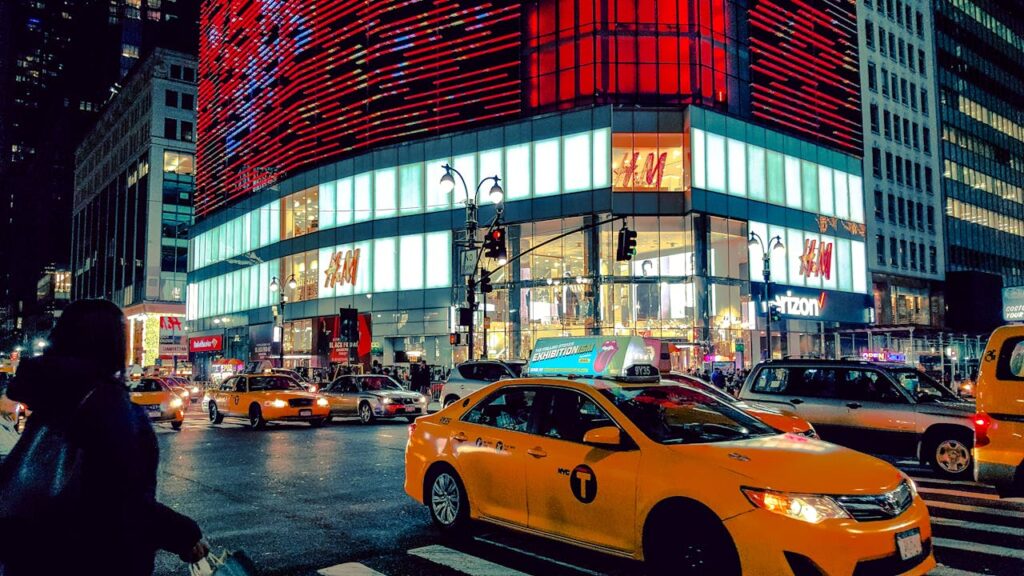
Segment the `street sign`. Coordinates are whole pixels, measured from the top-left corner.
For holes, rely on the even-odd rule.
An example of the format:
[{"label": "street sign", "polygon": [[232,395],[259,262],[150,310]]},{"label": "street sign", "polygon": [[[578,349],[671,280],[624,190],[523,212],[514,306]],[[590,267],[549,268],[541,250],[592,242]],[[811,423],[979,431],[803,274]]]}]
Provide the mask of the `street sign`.
[{"label": "street sign", "polygon": [[735,342],[735,351],[738,352],[744,352],[745,350],[745,345],[742,341],[739,341]]}]

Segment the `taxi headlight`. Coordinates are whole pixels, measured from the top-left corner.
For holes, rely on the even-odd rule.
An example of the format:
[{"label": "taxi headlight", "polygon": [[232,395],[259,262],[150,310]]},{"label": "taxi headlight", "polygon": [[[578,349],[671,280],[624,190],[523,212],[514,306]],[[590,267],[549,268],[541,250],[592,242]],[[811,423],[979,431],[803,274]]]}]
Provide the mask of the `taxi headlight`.
[{"label": "taxi headlight", "polygon": [[191,392],[195,394],[199,393],[200,389],[198,386],[193,386],[191,390]]},{"label": "taxi headlight", "polygon": [[322,397],[318,398],[316,402],[318,406],[325,407],[329,406],[329,401],[325,398]]},{"label": "taxi headlight", "polygon": [[175,397],[170,400],[169,405],[172,409],[181,407],[183,403],[181,399],[177,397]]},{"label": "taxi headlight", "polygon": [[908,475],[904,475],[904,479],[908,486],[911,492],[913,498],[918,498],[918,488],[914,480]]},{"label": "taxi headlight", "polygon": [[829,519],[836,519],[849,518],[849,514],[831,498],[827,496],[810,494],[791,494],[782,492],[744,487],[742,491],[747,498],[754,506],[765,510],[809,523],[816,524]]},{"label": "taxi headlight", "polygon": [[270,402],[270,406],[274,408],[278,408],[278,409],[287,407],[287,401],[277,398]]}]

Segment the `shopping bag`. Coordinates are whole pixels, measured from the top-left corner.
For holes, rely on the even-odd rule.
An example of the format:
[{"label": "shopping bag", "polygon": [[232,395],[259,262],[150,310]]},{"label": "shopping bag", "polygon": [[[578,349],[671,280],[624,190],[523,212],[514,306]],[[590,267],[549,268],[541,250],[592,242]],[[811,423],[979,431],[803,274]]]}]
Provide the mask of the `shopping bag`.
[{"label": "shopping bag", "polygon": [[231,552],[224,550],[220,556],[211,553],[198,562],[190,565],[190,576],[256,576],[257,572],[254,564],[244,551],[239,550]]}]

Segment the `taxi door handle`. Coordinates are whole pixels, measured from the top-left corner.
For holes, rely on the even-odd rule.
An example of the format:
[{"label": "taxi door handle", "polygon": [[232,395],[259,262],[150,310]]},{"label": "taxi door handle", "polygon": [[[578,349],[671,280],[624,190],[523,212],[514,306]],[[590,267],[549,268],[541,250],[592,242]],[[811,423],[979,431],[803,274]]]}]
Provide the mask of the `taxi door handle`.
[{"label": "taxi door handle", "polygon": [[535,447],[528,450],[527,451],[528,454],[536,458],[543,458],[547,456],[546,451],[539,447]]},{"label": "taxi door handle", "polygon": [[451,440],[458,442],[463,442],[467,440],[468,439],[467,435],[463,432],[459,432],[453,436]]},{"label": "taxi door handle", "polygon": [[795,405],[802,404],[804,401],[802,399],[798,398],[794,398],[790,400],[790,404],[791,403]]},{"label": "taxi door handle", "polygon": [[851,402],[846,404],[848,408],[854,409],[858,409],[862,407],[862,404],[861,404],[857,402]]}]

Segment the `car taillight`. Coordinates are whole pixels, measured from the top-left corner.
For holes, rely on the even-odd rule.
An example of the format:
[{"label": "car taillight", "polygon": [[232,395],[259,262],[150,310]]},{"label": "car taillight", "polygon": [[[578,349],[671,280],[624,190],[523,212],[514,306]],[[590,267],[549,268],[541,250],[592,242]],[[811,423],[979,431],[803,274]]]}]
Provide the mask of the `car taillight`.
[{"label": "car taillight", "polygon": [[416,428],[416,424],[417,423],[413,422],[408,425],[408,430],[410,438],[411,437]]},{"label": "car taillight", "polygon": [[975,446],[978,447],[987,445],[990,441],[988,434],[990,428],[992,424],[992,420],[990,416],[983,412],[978,412],[972,419],[974,425],[975,435]]}]

